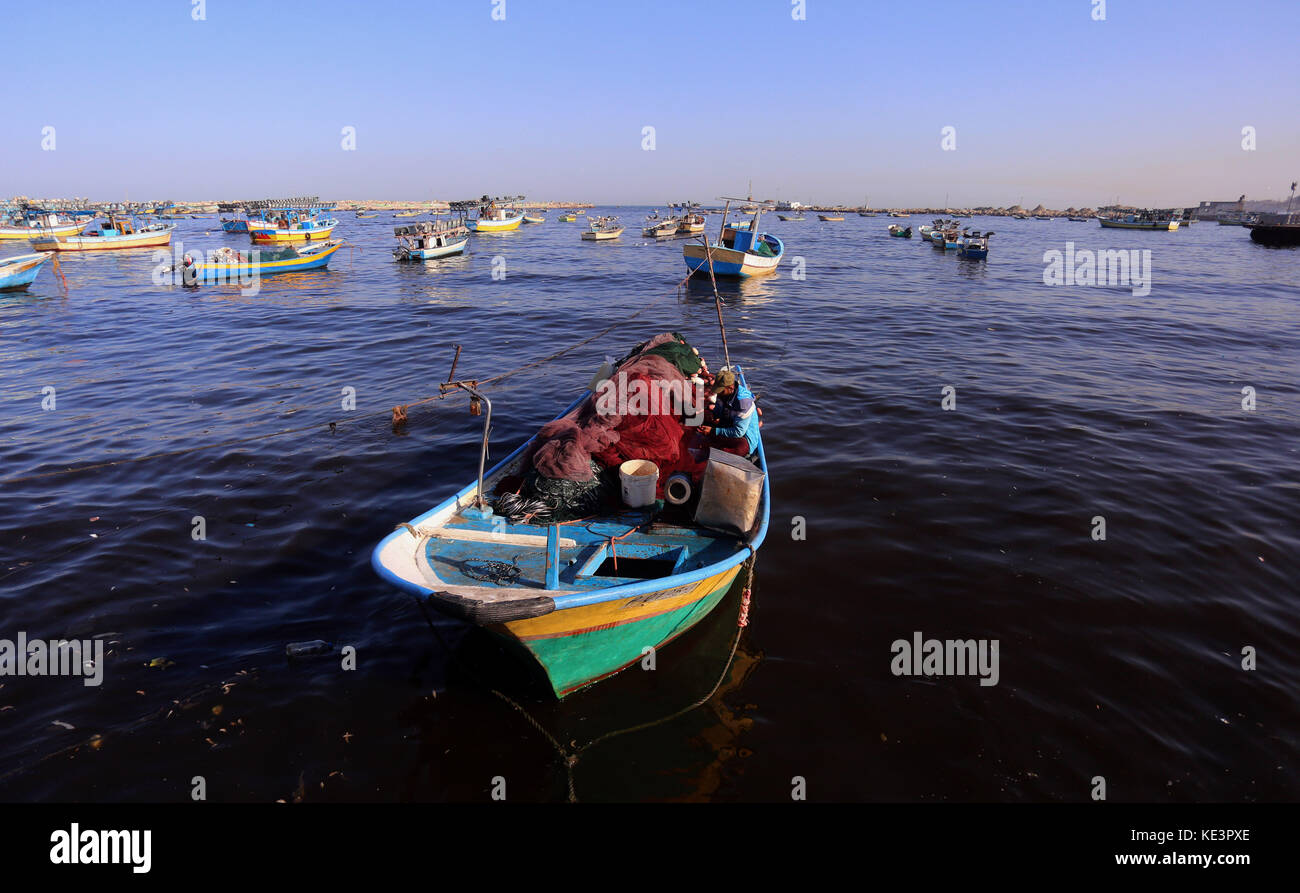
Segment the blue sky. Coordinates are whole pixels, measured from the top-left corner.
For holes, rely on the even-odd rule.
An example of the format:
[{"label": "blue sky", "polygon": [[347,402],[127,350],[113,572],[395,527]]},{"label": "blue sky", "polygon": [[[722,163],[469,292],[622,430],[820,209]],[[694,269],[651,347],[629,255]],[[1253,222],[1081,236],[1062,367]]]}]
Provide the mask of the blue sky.
[{"label": "blue sky", "polygon": [[[1093,20],[1094,0],[894,0],[805,0],[806,19],[795,20],[793,0],[612,1],[505,0],[505,21],[492,19],[497,0],[256,2],[206,0],[205,21],[193,20],[194,1],[13,3],[5,11],[6,46],[28,49],[25,65],[11,67],[0,134],[0,195],[210,199],[310,193],[332,198],[422,199],[512,193],[538,198],[633,203],[742,194],[752,178],[755,197],[886,205],[1048,204],[1188,204],[1204,199],[1280,197],[1300,174],[1300,85],[1293,73],[1300,32],[1300,0],[1107,0],[1105,21]],[[942,128],[955,127],[956,150],[941,149]],[[1244,126],[1255,127],[1256,150],[1242,150]],[[355,127],[356,150],[343,150],[343,127]],[[643,127],[655,127],[655,150],[643,150]],[[54,151],[41,148],[44,127],[54,127]]]}]

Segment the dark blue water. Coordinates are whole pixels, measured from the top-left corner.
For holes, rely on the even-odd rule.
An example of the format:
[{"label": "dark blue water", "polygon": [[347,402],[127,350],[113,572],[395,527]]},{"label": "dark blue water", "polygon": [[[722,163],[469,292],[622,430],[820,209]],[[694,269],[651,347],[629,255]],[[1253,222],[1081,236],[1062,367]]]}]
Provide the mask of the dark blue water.
[{"label": "dark blue water", "polygon": [[[1300,795],[1300,635],[1295,611],[1300,565],[1300,252],[1255,247],[1244,229],[1200,224],[1176,233],[1130,233],[1063,221],[975,221],[998,231],[985,264],[885,235],[885,217],[824,223],[764,221],[789,247],[780,277],[723,287],[730,348],[760,396],[773,494],[772,530],[757,562],[751,624],[717,696],[684,717],[588,750],[574,772],[579,799],[788,800],[793,776],[805,777],[810,800],[1086,800],[1100,774],[1111,800],[1293,800]],[[679,294],[682,242],[651,244],[635,234],[647,209],[619,209],[630,229],[618,243],[580,243],[578,222],[473,238],[468,256],[419,266],[392,262],[391,218],[345,220],[337,233],[349,241],[326,271],[264,279],[259,294],[154,285],[150,251],[61,257],[66,293],[48,265],[28,293],[0,296],[0,637],[104,637],[110,650],[100,688],[73,678],[0,678],[0,797],[10,800],[182,800],[200,774],[212,800],[484,800],[500,775],[511,799],[563,800],[566,776],[547,740],[487,688],[506,689],[561,741],[582,741],[673,712],[708,692],[724,666],[735,630],[736,593],[692,633],[662,651],[655,673],[632,670],[557,704],[538,694],[490,644],[439,618],[440,644],[410,598],[378,581],[368,562],[378,539],[469,481],[476,469],[478,424],[459,397],[412,406],[406,431],[393,433],[390,408],[436,395],[460,343],[459,377],[488,378],[540,360],[612,326],[607,335],[494,385],[494,456],[501,457],[573,398],[603,360],[662,330],[681,330],[721,364],[712,290],[692,285]],[[1000,682],[892,676],[890,642],[924,636],[999,640]],[[1151,249],[1152,289],[1043,285],[1044,251],[1076,247]],[[285,643],[317,639],[357,648],[357,669],[344,672],[336,659],[285,660]],[[247,243],[189,220],[177,232],[187,249]],[[1244,647],[1256,649],[1257,670],[1241,669]],[[192,539],[193,517],[205,518],[206,541]],[[56,409],[41,410],[44,387],[55,387]],[[342,410],[342,389],[355,388],[356,410]],[[1256,409],[1242,409],[1242,387],[1255,388]],[[1090,536],[1097,515],[1107,519],[1104,542]],[[949,385],[957,408],[940,408]]]}]

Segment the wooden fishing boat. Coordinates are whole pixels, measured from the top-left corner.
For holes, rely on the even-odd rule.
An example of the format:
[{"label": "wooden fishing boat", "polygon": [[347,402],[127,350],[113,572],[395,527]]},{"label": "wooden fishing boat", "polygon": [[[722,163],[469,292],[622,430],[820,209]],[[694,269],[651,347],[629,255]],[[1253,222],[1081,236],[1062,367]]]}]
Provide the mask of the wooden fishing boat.
[{"label": "wooden fishing boat", "polygon": [[223,231],[228,233],[247,234],[249,230],[249,222],[246,217],[241,218],[222,218],[221,223]]},{"label": "wooden fishing boat", "polygon": [[1300,213],[1266,213],[1258,215],[1256,223],[1250,226],[1250,237],[1253,242],[1270,247],[1291,247],[1300,245]]},{"label": "wooden fishing boat", "polygon": [[679,220],[679,224],[677,232],[683,234],[695,234],[703,232],[707,225],[707,219],[705,215],[694,210],[688,210]]},{"label": "wooden fishing boat", "polygon": [[419,216],[425,212],[418,210],[407,210],[393,214],[394,218],[410,218]]},{"label": "wooden fishing boat", "polygon": [[39,237],[57,237],[77,234],[82,230],[85,224],[79,221],[70,221],[62,219],[56,214],[30,214],[26,217],[17,219],[7,225],[0,225],[0,240],[29,240]]},{"label": "wooden fishing boat", "polygon": [[[727,595],[744,563],[760,549],[768,529],[770,494],[761,436],[750,460],[710,452],[708,462],[746,469],[747,489],[733,493],[749,501],[751,525],[744,530],[723,530],[697,523],[691,510],[660,501],[641,508],[601,508],[594,517],[560,525],[512,519],[502,494],[517,488],[533,438],[484,473],[493,405],[468,382],[447,383],[443,388],[461,387],[487,406],[478,479],[388,535],[374,548],[371,561],[380,577],[444,613],[486,629],[527,654],[544,673],[555,695],[560,699],[642,661],[649,648],[660,649],[704,618]],[[557,417],[576,417],[595,396],[588,392]],[[743,370],[735,369],[737,379],[745,385]]]},{"label": "wooden fishing boat", "polygon": [[479,201],[478,217],[467,221],[467,226],[472,232],[479,233],[504,232],[518,229],[524,218],[524,212],[513,205],[523,200],[524,196],[498,198],[483,196]]},{"label": "wooden fishing boat", "polygon": [[959,257],[978,260],[986,259],[988,255],[989,238],[995,234],[991,231],[983,233],[976,232],[964,233],[957,250]]},{"label": "wooden fishing boat", "polygon": [[0,259],[0,291],[12,291],[25,289],[33,282],[42,266],[52,255],[48,252],[41,252]]},{"label": "wooden fishing boat", "polygon": [[[690,270],[721,276],[746,278],[770,274],[776,271],[785,251],[784,243],[774,235],[758,231],[758,221],[764,208],[758,207],[747,229],[740,229],[724,223],[719,238],[710,246],[694,243],[685,245],[683,249],[685,262]],[[727,211],[722,214],[725,221]]]},{"label": "wooden fishing boat", "polygon": [[423,261],[458,255],[464,252],[468,241],[469,232],[463,217],[456,221],[443,220],[406,226],[395,227],[394,232],[400,243],[393,253],[396,259],[406,261]]},{"label": "wooden fishing boat", "polygon": [[580,239],[596,241],[617,239],[624,232],[624,227],[619,224],[619,218],[615,216],[606,216],[590,221],[589,229],[580,233]]},{"label": "wooden fishing boat", "polygon": [[98,230],[74,236],[60,237],[43,237],[30,240],[37,251],[61,251],[76,252],[169,246],[176,224],[154,223],[138,228],[130,217],[109,214]]},{"label": "wooden fishing boat", "polygon": [[273,199],[250,202],[246,206],[250,214],[248,232],[253,244],[276,244],[297,242],[328,241],[339,220],[325,213],[336,207],[334,202],[321,202],[316,196],[290,199]]},{"label": "wooden fishing boat", "polygon": [[227,247],[211,253],[205,261],[186,254],[182,260],[182,271],[185,281],[224,282],[246,281],[256,277],[325,268],[334,252],[344,244],[341,239],[300,245],[293,244],[240,251]]},{"label": "wooden fishing boat", "polygon": [[652,222],[642,229],[643,236],[656,238],[671,237],[678,235],[680,223],[674,218],[669,218],[656,222]]},{"label": "wooden fishing boat", "polygon": [[530,215],[526,214],[523,218],[523,223],[535,225],[545,223],[545,217],[538,215]]},{"label": "wooden fishing boat", "polygon": [[906,238],[910,239],[913,233],[911,226],[905,227],[894,224],[888,227],[889,236],[893,237]]},{"label": "wooden fishing boat", "polygon": [[807,219],[801,215],[784,215],[778,214],[778,219],[782,221],[793,222],[801,222]]},{"label": "wooden fishing boat", "polygon": [[820,221],[827,222],[842,222],[845,218],[842,216],[829,215],[821,214],[817,214]]},{"label": "wooden fishing boat", "polygon": [[378,213],[366,213],[358,212],[356,216],[359,219],[370,219],[378,217]]},{"label": "wooden fishing boat", "polygon": [[1103,217],[1098,219],[1102,228],[1134,229],[1141,230],[1166,231],[1176,231],[1179,226],[1179,221],[1170,217],[1151,212],[1140,212],[1140,213],[1111,217]]},{"label": "wooden fishing boat", "polygon": [[1053,218],[1048,215],[1034,215],[1034,219],[1044,221],[1049,221]]},{"label": "wooden fishing boat", "polygon": [[1082,217],[1071,216],[1067,218],[1069,222],[1087,222],[1087,218]]},{"label": "wooden fishing boat", "polygon": [[936,247],[941,247],[946,251],[955,251],[959,249],[961,245],[962,235],[958,230],[954,229],[940,231],[939,239],[934,240]]},{"label": "wooden fishing boat", "polygon": [[566,213],[560,215],[558,219],[561,222],[576,222],[577,218],[577,215],[573,213]]},{"label": "wooden fishing boat", "polygon": [[286,220],[282,223],[258,223],[250,222],[248,232],[254,244],[278,244],[298,242],[324,241],[329,239],[338,222],[335,218],[314,218],[304,219],[300,218],[296,220]]}]

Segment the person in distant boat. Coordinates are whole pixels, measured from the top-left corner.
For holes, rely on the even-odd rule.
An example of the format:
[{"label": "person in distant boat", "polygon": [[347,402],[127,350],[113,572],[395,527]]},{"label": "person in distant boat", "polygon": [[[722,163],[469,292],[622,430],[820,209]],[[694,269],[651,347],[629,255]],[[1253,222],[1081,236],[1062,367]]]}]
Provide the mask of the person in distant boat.
[{"label": "person in distant boat", "polygon": [[759,423],[753,394],[743,385],[738,382],[734,373],[729,370],[723,370],[716,375],[710,390],[716,398],[716,403],[711,412],[712,425],[700,425],[699,432],[709,438],[710,445],[726,451],[748,456],[754,453],[758,446]]}]

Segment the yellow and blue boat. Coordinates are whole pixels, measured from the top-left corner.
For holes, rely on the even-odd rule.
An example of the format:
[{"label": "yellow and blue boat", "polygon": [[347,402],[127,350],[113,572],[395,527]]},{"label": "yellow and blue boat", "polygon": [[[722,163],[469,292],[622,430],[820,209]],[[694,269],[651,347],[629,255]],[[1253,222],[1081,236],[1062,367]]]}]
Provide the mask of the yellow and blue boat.
[{"label": "yellow and blue boat", "polygon": [[[533,437],[489,471],[484,471],[492,409],[489,399],[467,386],[475,401],[488,403],[478,479],[384,538],[372,552],[372,565],[381,577],[444,613],[487,629],[527,653],[542,670],[559,699],[628,668],[693,627],[724,599],[745,562],[757,553],[768,528],[770,493],[761,438],[750,460],[710,453],[710,461],[748,469],[750,508],[742,533],[697,524],[685,506],[662,501],[638,508],[624,506],[569,523],[509,520],[500,497],[525,470],[525,459]],[[595,397],[589,392],[561,413],[562,418]],[[706,474],[701,502],[711,487]]]},{"label": "yellow and blue boat", "polygon": [[183,272],[185,281],[223,282],[237,282],[261,276],[325,268],[333,254],[343,243],[340,239],[301,246],[289,245],[240,252],[226,247],[211,254],[205,262],[187,254],[183,259]]},{"label": "yellow and blue boat", "polygon": [[272,244],[311,241],[328,241],[339,221],[326,213],[336,207],[334,202],[321,202],[316,196],[283,200],[265,200],[250,202],[245,205],[249,214],[248,233],[254,244]]},{"label": "yellow and blue boat", "polygon": [[84,222],[64,220],[54,213],[29,213],[23,217],[16,217],[9,223],[0,226],[0,240],[30,240],[42,237],[56,237],[74,235],[80,232],[84,226]]},{"label": "yellow and blue boat", "polygon": [[98,230],[93,230],[77,235],[64,236],[44,235],[31,239],[32,247],[38,251],[82,252],[108,250],[119,250],[168,246],[177,224],[154,223],[138,227],[129,215],[110,213],[101,222]]},{"label": "yellow and blue boat", "polygon": [[468,228],[475,233],[505,232],[518,229],[524,219],[524,212],[515,205],[524,199],[524,196],[491,198],[485,195],[480,199],[478,216],[467,221]]}]

